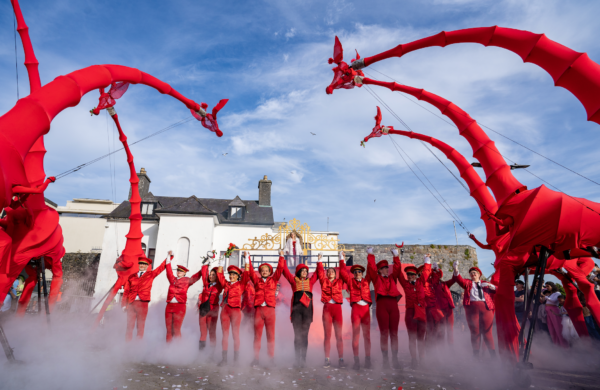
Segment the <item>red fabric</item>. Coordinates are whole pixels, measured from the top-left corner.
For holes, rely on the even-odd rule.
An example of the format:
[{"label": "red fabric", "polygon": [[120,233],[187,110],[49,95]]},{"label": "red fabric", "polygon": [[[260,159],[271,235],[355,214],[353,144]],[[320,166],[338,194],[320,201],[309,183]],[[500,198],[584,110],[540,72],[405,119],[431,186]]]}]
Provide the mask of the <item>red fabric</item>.
[{"label": "red fabric", "polygon": [[354,357],[359,356],[359,348],[360,330],[362,329],[364,342],[365,356],[370,357],[371,348],[370,333],[370,316],[369,305],[362,306],[357,304],[353,304],[351,313],[352,335],[352,345]]},{"label": "red fabric", "polygon": [[138,295],[140,300],[144,302],[149,302],[151,299],[151,292],[153,281],[166,267],[166,260],[161,263],[161,265],[153,270],[148,269],[140,278],[137,273],[130,275],[125,284],[122,302],[122,307],[135,301]]},{"label": "red fabric", "polygon": [[450,345],[452,345],[454,340],[453,335],[454,316],[454,312],[452,308],[448,307],[447,308],[441,309],[444,315],[444,317],[441,321],[440,335],[440,339],[443,339],[445,336],[446,342]]},{"label": "red fabric", "polygon": [[168,303],[165,310],[166,336],[166,341],[171,342],[173,338],[181,338],[181,327],[185,316],[186,310],[186,303]]},{"label": "red fabric", "polygon": [[337,278],[333,280],[333,282],[328,279],[325,271],[322,262],[318,262],[317,265],[317,271],[316,269],[317,276],[321,285],[321,302],[326,303],[330,302],[333,299],[335,302],[340,304],[343,303],[343,297],[342,292],[344,283],[341,278]]},{"label": "red fabric", "polygon": [[246,286],[245,290],[242,297],[242,310],[246,313],[253,315],[254,313],[255,291],[254,286],[252,282],[249,282]]},{"label": "red fabric", "polygon": [[[398,274],[398,279],[403,289],[405,294],[406,306],[407,309],[412,308],[420,304],[423,308],[425,305],[425,299],[424,284],[423,275],[416,281],[414,285],[409,282],[401,270]],[[401,264],[398,258],[394,258],[394,268],[401,268]]]},{"label": "red fabric", "polygon": [[276,315],[274,307],[264,306],[256,306],[256,308],[254,319],[254,351],[255,359],[258,360],[260,351],[263,328],[265,328],[267,337],[267,351],[270,358],[274,358],[275,342],[275,327]]},{"label": "red fabric", "polygon": [[199,323],[201,336],[200,337],[200,341],[206,341],[208,335],[210,338],[210,346],[215,348],[217,339],[216,332],[219,313],[219,306],[217,305],[216,307],[211,309],[205,317],[199,316]]},{"label": "red fabric", "polygon": [[376,315],[380,333],[380,345],[382,351],[387,352],[388,350],[388,338],[391,345],[391,349],[394,356],[396,356],[398,352],[398,330],[400,318],[400,314],[396,298],[388,296],[378,296],[376,307]]},{"label": "red fabric", "polygon": [[[223,286],[219,283],[218,272],[217,273],[217,277],[216,284],[210,286],[211,282],[209,280],[209,268],[208,264],[203,266],[201,270],[203,285],[203,289],[199,297],[198,306],[210,299],[211,310],[215,310],[219,305],[219,296],[223,290]],[[217,271],[215,268],[215,272]]]},{"label": "red fabric", "polygon": [[199,271],[191,277],[183,277],[178,279],[175,275],[175,271],[169,265],[166,272],[170,285],[168,290],[167,303],[171,303],[174,297],[178,303],[186,304],[187,300],[187,292],[190,286],[197,282],[201,277],[201,271]]},{"label": "red fabric", "polygon": [[[425,348],[426,322],[422,321],[418,321],[414,319],[415,311],[414,307],[412,308],[407,308],[405,315],[405,324],[407,329],[409,341],[409,350],[412,360],[423,359],[425,355]],[[417,346],[418,348],[418,356],[417,353]]]},{"label": "red fabric", "polygon": [[468,306],[464,306],[467,321],[470,331],[472,348],[474,352],[479,352],[482,338],[489,350],[494,350],[494,340],[492,330],[494,316],[494,312],[486,308],[485,302],[479,301],[475,302],[471,302]]},{"label": "red fabric", "polygon": [[[363,76],[362,70],[356,71],[349,67],[347,63],[343,61],[343,48],[337,36],[336,35],[334,47],[334,57],[329,59],[329,64],[337,63],[336,67],[332,69],[334,73],[334,77],[330,85],[326,89],[326,94],[331,94],[334,89],[352,89],[355,85],[353,81],[355,76]],[[357,59],[361,58],[359,57],[357,52]]]},{"label": "red fabric", "polygon": [[134,326],[135,328],[137,324],[137,338],[142,340],[144,333],[145,323],[148,311],[148,302],[141,301],[137,300],[128,305],[127,310],[126,340],[128,341],[132,340]]},{"label": "red fabric", "polygon": [[[215,132],[218,137],[221,137],[223,134],[218,125],[217,118],[217,114],[225,105],[228,101],[228,99],[221,99],[217,105],[213,108],[212,113],[208,113],[204,116],[197,113],[198,109],[192,109],[190,110],[192,114],[197,120],[201,121],[202,126],[208,129],[213,132]],[[205,111],[209,106],[202,102],[202,107]]]},{"label": "red fabric", "polygon": [[296,241],[294,241],[296,240],[292,241],[293,247],[293,254],[295,257],[296,253]]},{"label": "red fabric", "polygon": [[589,335],[583,314],[583,307],[577,295],[577,288],[571,283],[561,273],[555,272],[551,273],[560,280],[565,292],[565,298],[564,307],[567,311],[568,315],[572,322],[577,332],[579,337],[589,337]]},{"label": "red fabric", "polygon": [[454,303],[449,287],[451,287],[455,282],[453,278],[447,281],[442,281],[443,274],[442,270],[432,271],[432,278],[431,282],[436,298],[437,307],[442,310],[449,308],[453,309],[455,307]]},{"label": "red fabric", "polygon": [[372,302],[370,291],[370,287],[369,287],[371,280],[369,273],[367,273],[363,279],[359,282],[354,278],[349,275],[345,262],[342,259],[340,262],[340,276],[344,282],[348,286],[348,290],[350,294],[350,302],[353,307],[356,302],[363,300],[371,304]]},{"label": "red fabric", "polygon": [[326,359],[330,357],[332,326],[335,333],[336,344],[339,358],[343,358],[343,341],[342,337],[343,325],[343,321],[342,304],[324,303],[322,317],[324,332],[324,350]]},{"label": "red fabric", "polygon": [[234,341],[234,350],[235,352],[239,351],[240,347],[240,340],[239,333],[241,321],[242,314],[240,308],[229,306],[231,305],[226,305],[221,312],[221,324],[223,336],[222,337],[222,350],[227,352],[228,348],[229,332],[230,324],[231,326],[233,339]]},{"label": "red fabric", "polygon": [[[467,307],[471,304],[470,297],[473,284],[471,280],[467,279],[463,279],[461,275],[459,274],[452,278],[465,290],[464,295],[463,302],[463,306]],[[482,287],[486,307],[491,311],[495,310],[494,301],[492,297],[496,292],[487,287]]]},{"label": "red fabric", "polygon": [[239,277],[239,281],[235,283],[231,283],[225,279],[222,269],[220,268],[217,274],[219,281],[220,285],[224,286],[223,291],[223,298],[221,306],[229,306],[233,308],[242,308],[242,296],[245,290],[247,285],[250,278],[247,272],[245,272]]},{"label": "red fabric", "polygon": [[[395,298],[397,302],[403,295],[398,291],[397,285],[398,279],[398,275],[402,272],[400,267],[393,267],[392,272],[389,272],[388,277],[384,277],[378,274],[378,269],[375,263],[375,255],[369,254],[367,258],[368,264],[367,271],[373,283],[376,295],[379,296],[387,296]],[[394,261],[396,264],[396,259],[400,259],[395,256]]]},{"label": "red fabric", "polygon": [[255,290],[255,295],[254,306],[261,306],[265,301],[268,307],[276,307],[276,297],[275,295],[278,282],[283,272],[285,261],[285,257],[280,256],[277,268],[275,272],[265,280],[261,277],[259,273],[253,270],[251,264],[249,264],[250,269],[247,271],[252,282],[253,282]]}]

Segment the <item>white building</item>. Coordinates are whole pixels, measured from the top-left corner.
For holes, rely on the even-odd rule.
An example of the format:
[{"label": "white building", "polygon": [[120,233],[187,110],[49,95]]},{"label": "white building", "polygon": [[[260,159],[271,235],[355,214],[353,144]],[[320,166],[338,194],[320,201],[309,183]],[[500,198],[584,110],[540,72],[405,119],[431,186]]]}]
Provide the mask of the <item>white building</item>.
[{"label": "white building", "polygon": [[[138,175],[140,182],[140,195],[142,199],[142,248],[148,257],[154,261],[153,267],[159,266],[171,249],[175,254],[173,269],[178,264],[186,266],[192,274],[201,269],[203,256],[213,249],[222,255],[230,244],[253,249],[250,254],[256,255],[256,260],[277,262],[277,250],[291,229],[285,224],[275,223],[271,203],[271,181],[265,176],[258,184],[259,193],[258,200],[243,200],[236,196],[229,199],[215,199],[199,198],[193,195],[188,197],[171,197],[157,196],[149,192],[150,180],[143,167]],[[113,267],[116,259],[123,250],[126,242],[125,236],[129,230],[130,202],[124,201],[102,220],[106,223],[102,245],[102,252],[96,282],[94,301],[100,300],[118,279]],[[168,284],[167,277],[163,274],[154,281],[152,293],[153,301],[167,298]],[[337,233],[313,232],[307,233],[305,224],[299,228],[304,231],[303,241],[322,240],[325,236],[337,242]],[[190,288],[188,296],[192,299],[203,289],[200,281]],[[239,252],[230,258],[231,263],[239,265]],[[330,251],[332,255],[338,252]],[[310,248],[308,242],[305,247]]]}]

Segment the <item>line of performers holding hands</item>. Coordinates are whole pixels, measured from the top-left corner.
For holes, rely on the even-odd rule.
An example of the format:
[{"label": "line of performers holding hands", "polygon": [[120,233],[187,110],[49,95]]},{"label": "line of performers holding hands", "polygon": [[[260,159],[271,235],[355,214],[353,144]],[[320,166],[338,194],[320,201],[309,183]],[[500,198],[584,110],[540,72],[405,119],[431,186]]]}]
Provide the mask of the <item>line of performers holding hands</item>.
[{"label": "line of performers holding hands", "polygon": [[[424,264],[417,268],[411,265],[402,268],[398,250],[392,248],[393,264],[384,259],[376,263],[371,246],[368,251],[368,267],[354,264],[348,270],[343,252],[339,252],[339,268],[324,268],[320,253],[316,271],[310,278],[308,266],[299,263],[293,275],[288,269],[284,251],[280,251],[276,271],[267,263],[261,264],[256,273],[247,251],[243,253],[244,270],[234,265],[227,267],[229,281],[224,276],[224,260],[209,271],[208,263],[192,277],[187,277],[188,269],[180,265],[174,270],[171,265],[173,254],[169,252],[167,259],[155,269],[149,270],[150,261],[146,257],[139,258],[139,272],[130,276],[125,285],[122,306],[127,312],[126,340],[131,340],[136,326],[138,338],[142,339],[153,280],[165,269],[170,285],[168,292],[165,318],[168,342],[181,336],[181,327],[186,311],[188,287],[202,279],[204,287],[199,297],[200,350],[205,347],[208,333],[212,347],[216,347],[216,329],[220,310],[222,336],[222,359],[218,365],[227,365],[230,328],[234,346],[234,363],[239,357],[242,310],[253,310],[254,332],[254,366],[258,365],[263,327],[266,331],[268,355],[273,365],[275,352],[276,291],[279,279],[283,276],[290,283],[293,293],[290,318],[293,326],[296,366],[303,367],[306,361],[309,329],[313,319],[313,286],[318,280],[321,286],[321,300],[323,308],[325,367],[330,367],[331,335],[335,334],[340,367],[344,367],[342,331],[343,322],[342,307],[344,303],[343,289],[347,290],[351,307],[352,345],[355,369],[360,369],[359,344],[361,329],[363,335],[365,352],[364,367],[371,368],[370,309],[372,302],[370,284],[373,283],[376,299],[376,313],[384,368],[390,368],[388,345],[391,345],[391,366],[396,369],[402,368],[398,359],[398,332],[400,317],[398,302],[402,296],[396,284],[401,285],[406,297],[405,321],[412,368],[416,368],[425,355],[443,341],[445,332],[448,344],[453,342],[454,303],[449,288],[456,282],[465,290],[463,302],[474,355],[479,355],[482,338],[491,356],[496,356],[492,331],[495,286],[480,280],[482,273],[476,266],[469,270],[470,279],[463,279],[458,271],[458,262],[454,262],[454,272],[450,280],[442,281],[443,272],[427,253],[424,258]],[[254,298],[248,291],[253,284]],[[219,305],[221,292],[224,297]]]}]

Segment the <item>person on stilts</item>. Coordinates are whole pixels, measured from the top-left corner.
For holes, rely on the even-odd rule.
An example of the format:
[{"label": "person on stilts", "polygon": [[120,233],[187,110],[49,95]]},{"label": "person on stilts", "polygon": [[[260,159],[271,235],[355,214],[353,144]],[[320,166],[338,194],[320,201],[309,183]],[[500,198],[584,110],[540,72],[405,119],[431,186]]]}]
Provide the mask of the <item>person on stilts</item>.
[{"label": "person on stilts", "polygon": [[458,270],[459,262],[455,260],[454,265],[454,279],[465,291],[463,300],[463,304],[469,329],[471,334],[471,341],[474,357],[480,356],[481,337],[485,343],[492,358],[496,355],[492,330],[495,306],[492,297],[495,292],[496,288],[493,284],[481,281],[482,271],[477,267],[471,267],[468,272],[472,280],[466,280],[462,278]]},{"label": "person on stilts", "polygon": [[255,272],[250,261],[246,262],[245,269],[249,273],[249,277],[255,287],[255,299],[254,304],[255,308],[254,325],[254,359],[251,364],[254,367],[259,365],[259,358],[263,328],[266,330],[267,340],[267,350],[270,361],[270,367],[275,367],[274,355],[275,347],[275,330],[276,312],[275,314],[277,284],[283,272],[285,263],[284,250],[279,250],[279,260],[276,271],[274,273],[271,264],[264,263],[259,266],[259,273]]},{"label": "person on stilts", "polygon": [[322,260],[322,253],[319,253],[317,267],[317,274],[321,287],[321,300],[323,303],[323,308],[322,319],[324,331],[324,342],[325,362],[324,367],[329,368],[331,364],[330,361],[330,355],[332,326],[335,333],[336,343],[339,359],[339,368],[346,368],[343,357],[343,340],[342,336],[343,324],[343,315],[342,311],[343,297],[342,292],[344,283],[342,279],[336,277],[336,271],[334,267],[328,268],[325,272]]},{"label": "person on stilts", "polygon": [[[375,265],[375,257],[372,252],[368,252],[368,265],[367,269],[375,289],[376,299],[376,311],[377,321],[380,332],[380,343],[383,359],[383,368],[387,370],[390,366],[388,352],[388,338],[390,342],[392,353],[392,363],[394,369],[402,369],[398,358],[398,330],[400,319],[400,312],[398,306],[398,301],[403,297],[396,285],[401,268],[395,266],[391,274],[389,271],[389,262],[386,260],[382,260]],[[391,251],[395,262],[398,257],[398,250],[395,248]]]},{"label": "person on stilts", "polygon": [[[234,363],[238,363],[240,346],[240,338],[239,334],[242,315],[241,309],[242,305],[242,297],[249,279],[248,272],[244,272],[238,267],[234,265],[230,265],[227,269],[229,277],[229,282],[225,279],[222,266],[219,267],[217,274],[220,284],[224,287],[223,292],[223,296],[221,316],[221,323],[223,336],[222,339],[222,359],[217,366],[222,366],[227,364],[228,360],[227,356],[228,352],[229,329],[231,324],[231,326],[234,343]],[[243,252],[243,256],[244,262],[246,262],[247,252]],[[248,259],[248,262],[252,260]]]},{"label": "person on stilts", "polygon": [[[223,286],[219,282],[217,275],[217,268],[212,268],[209,273],[209,264],[204,264],[201,270],[203,285],[203,289],[199,297],[199,318],[200,334],[199,349],[202,350],[206,347],[206,340],[208,335],[210,339],[211,357],[216,347],[216,330],[219,312],[219,296],[223,290]],[[224,266],[224,261],[220,260],[218,266]]]},{"label": "person on stilts", "polygon": [[295,275],[292,275],[287,266],[287,262],[284,262],[283,274],[291,286],[293,293],[291,300],[291,313],[290,317],[294,330],[295,368],[303,368],[306,363],[306,358],[308,343],[308,335],[313,318],[313,308],[312,289],[317,280],[317,275],[316,271],[309,279],[308,274],[308,266],[304,264],[297,264]]},{"label": "person on stilts", "polygon": [[[411,357],[411,369],[417,369],[419,365],[419,361],[423,359],[425,354],[426,316],[425,283],[417,268],[413,265],[405,267],[406,278],[402,272],[397,275],[404,291],[406,308],[405,317],[405,324],[407,329],[408,337],[409,350]],[[394,267],[401,268],[401,262],[399,258],[394,257]]]},{"label": "person on stilts", "polygon": [[[138,261],[139,271],[129,276],[125,284],[122,302],[122,309],[127,312],[126,341],[132,341],[133,329],[137,326],[137,338],[142,340],[144,333],[145,323],[148,311],[148,306],[151,299],[151,292],[153,281],[166,267],[167,260],[163,261],[160,266],[153,270],[148,270],[152,261],[144,256],[140,256]],[[169,251],[168,258],[173,259],[172,251]]]},{"label": "person on stilts", "polygon": [[[340,276],[347,285],[350,295],[352,332],[353,336],[352,343],[354,358],[353,370],[360,370],[359,349],[359,341],[361,327],[363,333],[365,353],[365,361],[364,366],[367,370],[371,368],[371,361],[370,354],[371,350],[370,333],[370,308],[372,301],[370,291],[370,286],[371,279],[369,273],[365,276],[365,268],[357,264],[353,265],[350,270],[355,277],[350,278],[344,259],[344,252],[339,252],[340,266]],[[367,250],[369,254],[373,254],[370,246]]]},{"label": "person on stilts", "polygon": [[181,265],[177,265],[176,277],[174,274],[175,272],[171,266],[171,258],[167,258],[167,269],[166,274],[170,284],[167,299],[167,305],[165,311],[165,320],[167,333],[166,340],[169,344],[175,338],[181,338],[181,327],[186,313],[187,295],[189,287],[201,279],[201,271],[199,271],[191,277],[184,277],[189,270],[185,267]]}]

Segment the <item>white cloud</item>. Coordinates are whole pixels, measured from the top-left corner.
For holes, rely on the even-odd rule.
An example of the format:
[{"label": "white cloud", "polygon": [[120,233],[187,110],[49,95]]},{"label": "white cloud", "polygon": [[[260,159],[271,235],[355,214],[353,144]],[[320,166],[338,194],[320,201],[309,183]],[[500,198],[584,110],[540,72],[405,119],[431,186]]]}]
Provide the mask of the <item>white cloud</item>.
[{"label": "white cloud", "polygon": [[286,39],[288,39],[293,38],[296,34],[296,29],[294,28],[292,28],[286,32],[285,35]]}]

